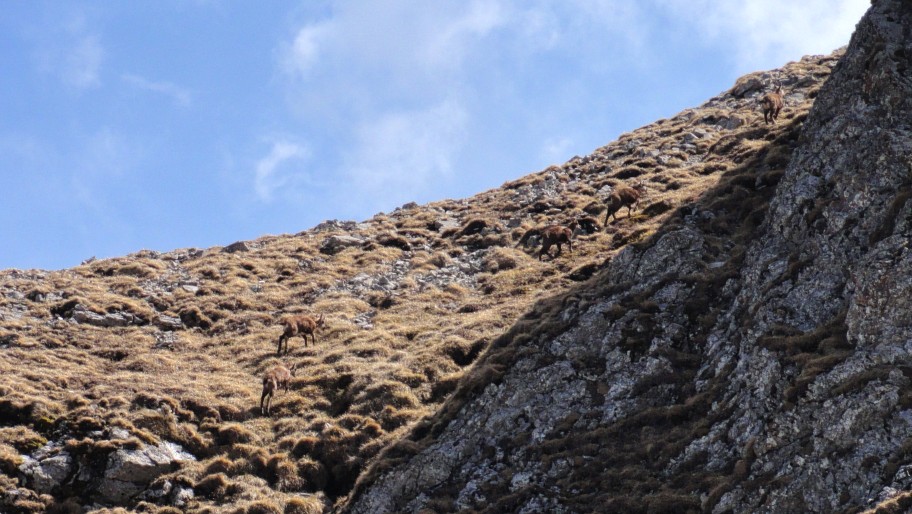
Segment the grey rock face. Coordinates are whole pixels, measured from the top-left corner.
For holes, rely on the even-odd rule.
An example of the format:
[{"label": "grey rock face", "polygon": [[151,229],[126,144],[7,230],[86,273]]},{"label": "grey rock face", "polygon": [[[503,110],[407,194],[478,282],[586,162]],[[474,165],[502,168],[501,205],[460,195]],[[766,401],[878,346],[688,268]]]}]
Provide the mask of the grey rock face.
[{"label": "grey rock face", "polygon": [[[745,241],[721,242],[711,230],[713,216],[692,216],[638,248],[629,248],[610,263],[598,288],[567,297],[552,322],[566,324],[551,333],[533,333],[519,345],[502,376],[471,393],[459,409],[443,416],[417,452],[352,495],[350,512],[417,512],[441,500],[454,509],[567,512],[651,510],[734,512],[833,512],[868,507],[912,486],[905,446],[912,436],[912,222],[912,8],[901,0],[878,0],[861,22],[844,56],[818,96],[784,176],[770,202],[762,226]],[[761,84],[745,82],[729,93],[737,97],[758,92]],[[627,494],[635,496],[637,503],[623,503]],[[743,255],[731,251],[744,243]]]},{"label": "grey rock face", "polygon": [[168,315],[159,314],[156,320],[156,325],[163,330],[168,330],[172,331],[177,330],[181,330],[183,327],[183,323],[179,317],[167,316]]},{"label": "grey rock face", "polygon": [[[107,504],[124,505],[145,491],[160,475],[172,471],[180,462],[196,459],[175,443],[164,441],[156,445],[149,445],[137,450],[120,449],[110,454],[103,472],[81,460],[77,462],[58,442],[51,442],[31,455],[25,457],[19,469],[24,482],[30,488],[40,493],[57,493],[62,487],[82,493],[89,491],[98,500]],[[192,489],[167,483],[166,491],[150,491],[145,494],[150,499],[166,499],[168,503],[181,506],[194,497]],[[122,440],[131,437],[128,431],[115,427],[107,437]],[[98,436],[104,435],[99,431]]]},{"label": "grey rock face", "polygon": [[168,480],[164,480],[154,485],[141,494],[140,498],[144,500],[151,501],[155,503],[172,505],[178,507],[184,507],[195,497],[195,493],[191,487],[175,484]]},{"label": "grey rock face", "polygon": [[108,313],[103,315],[90,311],[81,305],[77,305],[73,308],[71,317],[75,322],[88,324],[101,327],[121,327],[133,324],[143,324],[144,320],[128,312],[120,312]]},{"label": "grey rock face", "polygon": [[61,451],[55,454],[50,454],[46,450],[37,452],[33,457],[26,456],[19,469],[32,489],[40,493],[50,493],[61,486],[73,471],[73,458],[65,451]]},{"label": "grey rock face", "polygon": [[163,442],[155,446],[147,446],[138,450],[130,450],[122,449],[117,451],[110,456],[106,470],[97,491],[100,496],[104,501],[116,504],[123,504],[145,490],[153,480],[164,473],[171,471],[178,462],[195,459],[192,455],[185,452],[179,445],[168,442]]}]

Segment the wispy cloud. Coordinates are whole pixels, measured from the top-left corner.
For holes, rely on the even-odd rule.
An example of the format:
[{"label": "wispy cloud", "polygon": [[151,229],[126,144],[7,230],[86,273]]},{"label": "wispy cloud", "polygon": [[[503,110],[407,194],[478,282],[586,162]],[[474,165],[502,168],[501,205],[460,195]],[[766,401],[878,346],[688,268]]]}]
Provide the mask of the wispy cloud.
[{"label": "wispy cloud", "polygon": [[[325,79],[328,75],[348,78],[348,82],[368,82],[379,73],[392,75],[395,87],[408,89],[410,93],[427,89],[427,84],[440,84],[443,79],[450,79],[468,54],[477,47],[477,43],[509,20],[503,1],[499,0],[463,2],[424,2],[413,0],[394,0],[380,4],[366,0],[355,0],[334,5],[332,18],[308,22],[296,30],[291,40],[280,48],[280,70],[292,80],[304,80],[317,76]],[[370,85],[380,89],[379,94],[389,93],[389,87],[375,83]]]},{"label": "wispy cloud", "polygon": [[170,98],[178,104],[184,106],[190,105],[192,96],[189,90],[169,82],[163,81],[152,81],[140,76],[132,74],[125,74],[121,76],[122,80],[131,85],[140,89],[163,95]]},{"label": "wispy cloud", "polygon": [[772,66],[806,53],[827,53],[847,42],[846,34],[851,34],[855,25],[870,5],[869,0],[806,0],[799,2],[791,0],[745,0],[738,2],[719,2],[712,0],[694,0],[683,4],[674,0],[655,0],[656,4],[677,17],[679,21],[697,28],[700,34],[706,41],[715,42],[723,41],[731,46],[738,61],[748,63],[765,62]]},{"label": "wispy cloud", "polygon": [[65,50],[61,73],[66,82],[78,88],[85,88],[96,87],[100,85],[99,71],[103,60],[104,52],[98,37],[93,35],[79,37],[74,47],[68,51]]},{"label": "wispy cloud", "polygon": [[63,26],[61,31],[46,34],[46,38],[37,51],[38,67],[44,72],[55,75],[66,85],[79,89],[89,89],[101,86],[101,69],[106,54],[98,34],[89,29],[87,20],[81,15],[75,15]]},{"label": "wispy cloud", "polygon": [[[470,115],[462,88],[466,83],[463,63],[480,50],[479,43],[509,19],[501,1],[443,2],[422,2],[414,0],[394,0],[381,5],[364,0],[334,4],[331,18],[302,24],[279,50],[278,69],[287,80],[291,103],[308,127],[322,126],[321,138],[332,130],[333,149],[314,145],[315,160],[324,166],[321,176],[336,177],[336,182],[346,183],[346,194],[354,195],[376,208],[424,192],[432,179],[449,174],[463,147]],[[270,199],[277,183],[294,184],[271,170],[279,163],[300,156],[295,145],[277,145],[258,167],[257,189],[261,198]]]},{"label": "wispy cloud", "polygon": [[571,138],[565,137],[557,137],[555,138],[550,138],[545,141],[541,152],[544,159],[548,162],[558,163],[566,160],[569,149],[573,147],[574,142]]},{"label": "wispy cloud", "polygon": [[428,66],[449,68],[458,66],[479,40],[506,23],[507,19],[505,9],[500,3],[493,1],[476,1],[470,3],[468,7],[440,25],[436,31],[428,31],[424,43],[416,46],[420,60]]},{"label": "wispy cloud", "polygon": [[[380,5],[369,0],[329,0],[319,14],[299,24],[276,49],[276,70],[286,88],[288,107],[301,128],[300,138],[309,141],[307,158],[329,182],[345,182],[350,193],[377,208],[426,195],[437,177],[447,178],[455,167],[472,162],[466,173],[482,177],[485,160],[509,166],[561,162],[595,138],[587,133],[608,128],[592,111],[611,102],[605,100],[632,83],[648,84],[653,77],[669,77],[667,47],[683,37],[705,43],[694,54],[724,46],[738,71],[759,69],[758,59],[765,58],[771,67],[804,54],[811,47],[825,53],[842,44],[869,0],[746,0],[742,2],[655,0],[534,0],[439,0],[390,0]],[[296,187],[289,176],[290,161],[301,158],[299,145],[277,143],[258,166],[257,191],[261,199],[269,200],[278,186]],[[491,158],[472,155],[481,147]],[[635,98],[641,91],[627,91]]]},{"label": "wispy cloud", "polygon": [[427,109],[386,114],[377,119],[364,121],[359,126],[353,152],[347,156],[343,172],[348,191],[354,192],[367,203],[376,206],[391,202],[395,203],[414,200],[414,196],[425,192],[432,181],[445,178],[452,173],[458,153],[463,143],[466,129],[466,112],[456,101],[445,101]]},{"label": "wispy cloud", "polygon": [[330,33],[331,25],[326,23],[305,26],[299,29],[291,44],[286,47],[283,52],[282,63],[285,73],[293,76],[304,77],[317,61],[321,39]]},{"label": "wispy cloud", "polygon": [[307,147],[299,143],[284,139],[273,141],[268,154],[256,163],[254,171],[254,187],[258,199],[264,202],[271,202],[277,190],[305,179],[306,175],[302,172],[291,167],[291,163],[304,160],[308,155]]}]

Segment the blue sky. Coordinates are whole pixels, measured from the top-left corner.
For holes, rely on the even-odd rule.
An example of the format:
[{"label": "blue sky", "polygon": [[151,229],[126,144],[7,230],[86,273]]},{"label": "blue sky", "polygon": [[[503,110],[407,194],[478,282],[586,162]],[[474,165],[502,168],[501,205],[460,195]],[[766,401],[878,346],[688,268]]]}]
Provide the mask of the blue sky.
[{"label": "blue sky", "polygon": [[269,234],[296,233],[327,219],[363,219],[406,203],[465,197],[598,148],[623,133],[698,104],[730,87],[743,73],[778,67],[803,55],[827,53],[846,43],[870,0],[589,0],[387,0],[252,2],[209,0],[139,0],[135,1],[7,2],[0,16],[0,268],[69,268],[92,256],[113,257],[138,251],[217,246]]}]

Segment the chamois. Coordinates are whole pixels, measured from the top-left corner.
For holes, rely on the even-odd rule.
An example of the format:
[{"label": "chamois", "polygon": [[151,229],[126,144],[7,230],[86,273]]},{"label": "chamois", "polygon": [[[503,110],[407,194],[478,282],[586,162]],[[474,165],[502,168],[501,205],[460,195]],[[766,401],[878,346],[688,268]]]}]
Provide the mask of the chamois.
[{"label": "chamois", "polygon": [[295,364],[289,369],[282,365],[276,365],[265,374],[263,378],[263,386],[260,404],[261,415],[269,416],[271,399],[279,388],[283,388],[286,393],[288,391],[289,383],[294,374],[297,364]]},{"label": "chamois", "polygon": [[533,239],[540,240],[541,244],[541,249],[539,253],[539,260],[546,252],[550,256],[549,250],[551,246],[557,245],[558,251],[555,257],[561,254],[561,245],[565,242],[572,253],[572,247],[571,238],[577,223],[574,219],[567,226],[557,225],[552,225],[545,227],[537,227],[529,229],[524,233],[515,246],[517,247],[521,246],[528,247]]},{"label": "chamois", "polygon": [[763,96],[760,102],[763,109],[764,119],[767,124],[771,123],[775,124],[783,105],[782,86],[780,81],[775,90]]},{"label": "chamois", "polygon": [[552,246],[557,246],[557,252],[553,258],[555,258],[561,254],[562,244],[566,243],[570,252],[572,253],[572,244],[571,240],[576,223],[576,221],[571,221],[570,226],[552,225],[541,230],[542,245],[539,254],[539,261],[546,254],[550,255],[549,251]]},{"label": "chamois", "polygon": [[312,344],[315,345],[315,333],[318,328],[324,326],[324,318],[322,312],[320,316],[316,321],[313,317],[306,315],[301,315],[287,316],[280,321],[284,326],[283,334],[279,338],[278,343],[277,354],[281,354],[283,341],[285,345],[285,352],[288,353],[288,339],[292,337],[300,335],[304,338],[305,348],[307,345],[307,336],[310,335],[312,339]]},{"label": "chamois", "polygon": [[635,211],[641,196],[642,185],[638,183],[631,187],[621,185],[617,185],[609,196],[606,203],[607,210],[603,224],[607,227],[609,216],[616,220],[616,213],[623,207],[628,207],[628,217],[630,217],[632,211]]}]

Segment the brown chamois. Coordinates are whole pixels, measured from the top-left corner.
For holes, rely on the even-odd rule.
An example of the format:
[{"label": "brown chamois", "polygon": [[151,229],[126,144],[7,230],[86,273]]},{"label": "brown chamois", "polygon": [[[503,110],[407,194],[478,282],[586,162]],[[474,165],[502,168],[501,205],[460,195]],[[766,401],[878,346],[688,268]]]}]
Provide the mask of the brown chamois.
[{"label": "brown chamois", "polygon": [[561,254],[562,248],[562,244],[566,243],[570,252],[572,253],[572,244],[571,239],[573,234],[573,230],[576,226],[577,222],[575,220],[570,222],[569,226],[553,225],[547,227],[541,230],[542,245],[539,254],[539,261],[546,254],[550,255],[549,251],[552,246],[557,246],[557,253],[551,258],[556,258]]},{"label": "brown chamois", "polygon": [[782,86],[780,81],[775,90],[763,96],[760,102],[763,110],[764,119],[767,124],[771,123],[775,124],[783,105]]},{"label": "brown chamois", "polygon": [[262,415],[269,416],[271,400],[277,390],[282,387],[287,394],[290,380],[294,375],[297,364],[295,364],[289,369],[282,365],[277,365],[270,369],[263,377],[263,386],[260,404],[260,410]]},{"label": "brown chamois", "polygon": [[644,186],[638,183],[631,187],[623,185],[619,185],[613,189],[606,202],[607,212],[603,223],[607,228],[609,216],[616,221],[616,213],[623,207],[628,207],[628,217],[630,217],[632,211],[636,210]]},{"label": "brown chamois", "polygon": [[307,336],[310,335],[312,339],[312,344],[315,345],[315,333],[318,328],[324,326],[324,318],[322,312],[320,316],[316,321],[313,317],[306,315],[301,315],[287,316],[280,321],[284,326],[283,334],[279,338],[278,343],[277,354],[281,354],[283,341],[285,345],[285,352],[288,353],[288,339],[299,335],[303,337],[305,342],[305,348],[307,345]]}]

